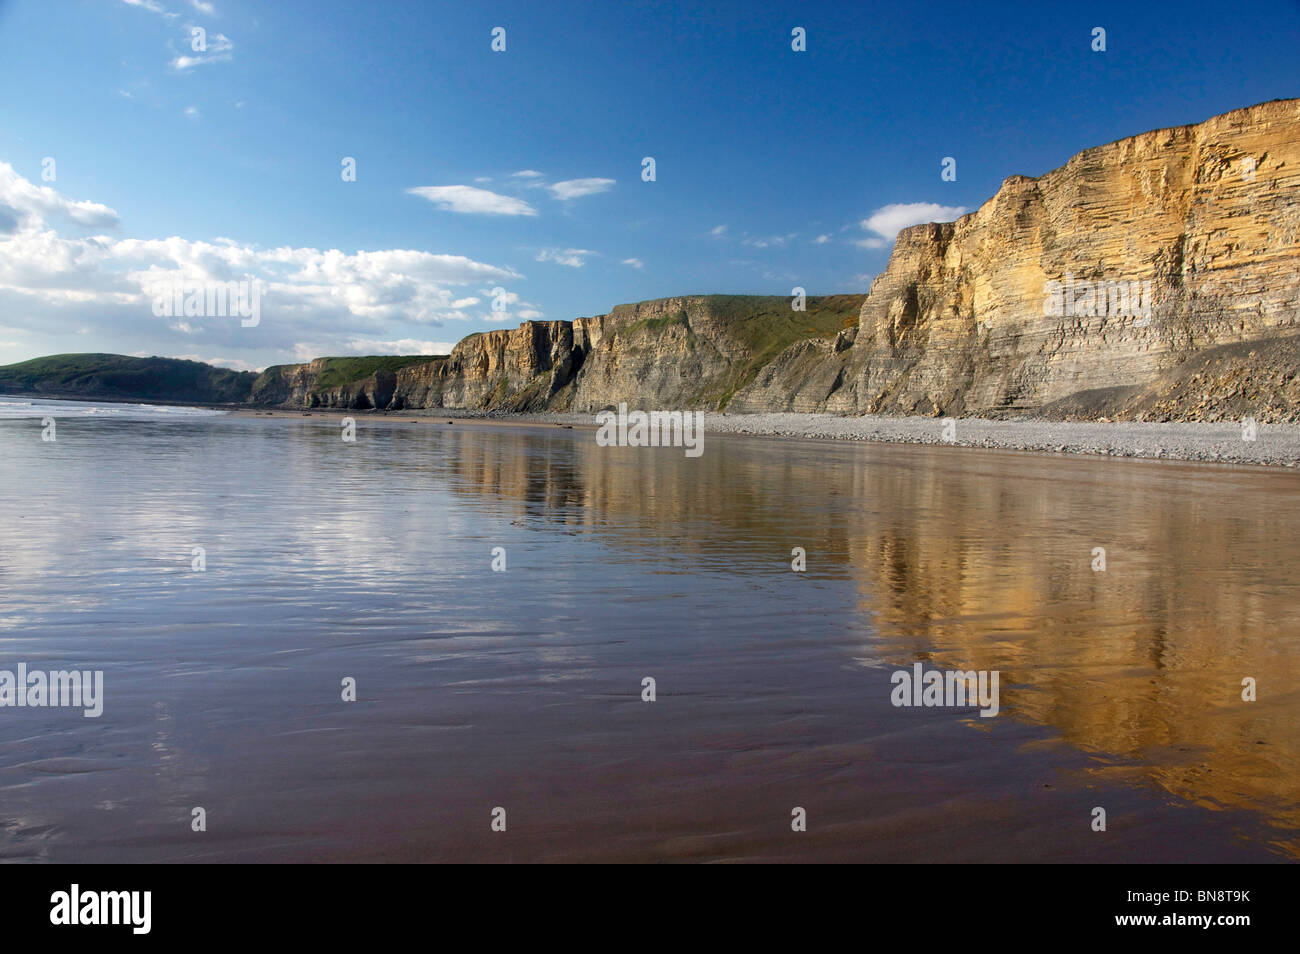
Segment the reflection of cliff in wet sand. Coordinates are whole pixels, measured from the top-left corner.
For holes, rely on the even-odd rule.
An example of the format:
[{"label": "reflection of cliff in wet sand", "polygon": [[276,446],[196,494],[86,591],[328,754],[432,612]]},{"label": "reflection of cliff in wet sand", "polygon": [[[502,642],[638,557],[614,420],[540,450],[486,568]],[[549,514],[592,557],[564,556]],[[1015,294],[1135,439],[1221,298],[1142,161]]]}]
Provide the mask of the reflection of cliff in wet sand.
[{"label": "reflection of cliff in wet sand", "polygon": [[[648,539],[672,539],[687,559],[770,565],[773,574],[788,572],[788,550],[796,543],[808,550],[810,572],[857,580],[875,636],[860,652],[866,660],[901,667],[923,658],[931,667],[1001,671],[1001,716],[1050,727],[1064,742],[1096,757],[1091,772],[1103,779],[1149,780],[1180,799],[1205,807],[1250,810],[1279,826],[1278,847],[1300,858],[1300,692],[1300,616],[1291,571],[1300,534],[1300,514],[1276,504],[1295,489],[1292,475],[1218,471],[1180,464],[1125,464],[919,448],[814,446],[801,461],[720,479],[747,459],[727,453],[736,442],[716,438],[710,454],[686,464],[680,454],[631,449],[614,453],[578,439],[579,466],[570,466],[566,454],[500,454],[482,431],[452,432],[454,490],[517,501],[520,514],[553,525],[598,528],[636,550]],[[1241,701],[1244,677],[1259,681],[1258,702]],[[802,505],[787,506],[791,487],[806,487]],[[1094,571],[1096,546],[1105,549],[1105,571]],[[517,437],[522,447],[537,439],[535,433]]]}]

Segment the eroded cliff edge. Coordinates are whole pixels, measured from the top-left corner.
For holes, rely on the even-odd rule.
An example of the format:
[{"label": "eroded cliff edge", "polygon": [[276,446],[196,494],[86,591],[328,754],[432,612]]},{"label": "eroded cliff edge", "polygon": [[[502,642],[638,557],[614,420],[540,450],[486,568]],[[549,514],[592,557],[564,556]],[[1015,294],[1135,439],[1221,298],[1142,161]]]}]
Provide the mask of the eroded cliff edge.
[{"label": "eroded cliff edge", "polygon": [[[591,411],[624,401],[635,407],[891,414],[1109,416],[1184,419],[1253,412],[1261,421],[1297,419],[1296,337],[1300,325],[1300,99],[1249,106],[1194,125],[1157,130],[1084,151],[1040,177],[1011,176],[981,208],[951,223],[920,225],[900,232],[887,267],[865,295],[808,299],[808,312],[791,312],[789,299],[739,296],[689,296],[618,306],[605,316],[536,323],[467,337],[447,357],[413,363],[341,385],[316,388],[311,364],[268,369],[254,391],[254,401],[299,406]],[[1149,310],[1115,307],[1114,293],[1051,314],[1051,283],[1147,285]]]},{"label": "eroded cliff edge", "polygon": [[793,311],[789,298],[773,296],[682,296],[614,307],[610,314],[567,321],[528,321],[515,328],[470,335],[457,344],[450,355],[375,373],[340,385],[323,386],[323,371],[332,359],[267,368],[253,388],[251,401],[264,405],[394,409],[445,408],[520,411],[595,410],[623,401],[639,406],[712,409],[724,407],[774,359],[797,341],[842,339],[857,325],[864,295],[808,297],[805,311]]}]

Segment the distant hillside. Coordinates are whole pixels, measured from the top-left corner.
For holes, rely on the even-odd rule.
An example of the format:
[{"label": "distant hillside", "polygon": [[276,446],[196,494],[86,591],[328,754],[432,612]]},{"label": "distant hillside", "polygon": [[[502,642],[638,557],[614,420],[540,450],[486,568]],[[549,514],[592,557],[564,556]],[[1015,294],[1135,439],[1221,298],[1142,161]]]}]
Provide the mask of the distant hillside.
[{"label": "distant hillside", "polygon": [[256,375],[250,372],[237,372],[194,361],[157,357],[141,358],[110,354],[89,353],[48,356],[0,367],[0,393],[18,393],[112,401],[155,401],[185,403],[246,403]]}]

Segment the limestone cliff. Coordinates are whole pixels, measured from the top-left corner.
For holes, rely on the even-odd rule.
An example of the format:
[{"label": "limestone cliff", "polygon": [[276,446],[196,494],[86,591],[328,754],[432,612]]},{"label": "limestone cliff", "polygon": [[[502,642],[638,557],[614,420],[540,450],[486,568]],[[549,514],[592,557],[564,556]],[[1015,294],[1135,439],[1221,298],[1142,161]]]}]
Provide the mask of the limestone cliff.
[{"label": "limestone cliff", "polygon": [[[874,282],[862,309],[854,347],[833,356],[820,344],[804,344],[779,357],[732,406],[748,408],[946,414],[1036,411],[1077,391],[1143,387],[1204,347],[1287,336],[1300,328],[1300,100],[1270,102],[1218,116],[1200,124],[1150,132],[1079,153],[1061,167],[1036,178],[1013,176],[978,210],[951,223],[920,225],[900,232],[887,268]],[[1144,314],[1100,290],[1105,283],[1149,283],[1150,312]],[[1052,281],[1075,289],[1072,309],[1052,294]]]},{"label": "limestone cliff", "polygon": [[470,335],[458,343],[447,358],[416,360],[392,371],[383,370],[339,384],[324,385],[328,359],[268,369],[259,379],[251,399],[255,403],[308,407],[378,408],[399,410],[445,408],[518,411],[595,410],[624,401],[642,407],[686,407],[710,409],[725,405],[735,392],[749,383],[762,367],[792,344],[800,340],[832,338],[857,324],[862,294],[808,298],[806,311],[793,311],[788,298],[771,296],[687,296],[619,306],[606,315],[568,321],[526,322],[515,328]]},{"label": "limestone cliff", "polygon": [[581,365],[585,353],[581,343],[575,348],[575,323],[562,321],[527,322],[514,329],[471,335],[457,344],[448,359],[399,370],[392,407],[397,408],[499,408],[526,412],[565,405],[564,391]]},{"label": "limestone cliff", "polygon": [[318,358],[304,364],[271,366],[255,378],[248,399],[255,404],[303,407],[330,407],[364,409],[390,407],[396,391],[396,374],[402,367],[446,359],[417,356],[370,356],[366,357],[332,357]]},{"label": "limestone cliff", "polygon": [[[1012,175],[980,209],[953,222],[915,226],[899,233],[888,265],[865,296],[809,298],[806,312],[793,311],[786,297],[686,296],[615,307],[607,316],[535,323],[466,337],[447,358],[417,360],[325,386],[317,363],[274,369],[252,400],[298,406],[592,411],[624,401],[636,407],[864,413],[1096,415],[1194,418],[1231,391],[1232,413],[1254,413],[1262,420],[1296,420],[1292,336],[1300,334],[1300,100],[1285,100],[1239,109],[1195,125],[1153,131],[1080,152],[1061,167],[1034,178]],[[1217,347],[1230,349],[1193,376],[1179,370]],[[1269,371],[1251,376],[1260,361]]]}]

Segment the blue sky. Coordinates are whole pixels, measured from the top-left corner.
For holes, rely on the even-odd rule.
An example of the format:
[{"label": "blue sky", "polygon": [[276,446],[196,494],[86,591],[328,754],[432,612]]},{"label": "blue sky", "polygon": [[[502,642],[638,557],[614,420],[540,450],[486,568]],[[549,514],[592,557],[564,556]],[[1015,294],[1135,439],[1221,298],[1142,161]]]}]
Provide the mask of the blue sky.
[{"label": "blue sky", "polygon": [[[687,3],[250,2],[235,0],[0,0],[0,364],[54,352],[90,351],[187,356],[247,369],[324,354],[436,352],[473,331],[605,312],[618,303],[688,293],[863,292],[885,265],[897,226],[974,210],[1011,174],[1040,175],[1088,146],[1299,92],[1300,3],[1057,4]],[[259,323],[155,316],[150,290],[174,280],[257,280],[265,284]],[[942,158],[956,158],[957,181],[940,180]],[[807,52],[791,50],[792,28],[806,29]],[[1090,49],[1095,26],[1106,29],[1106,52]],[[356,159],[356,182],[342,181],[343,157]],[[655,182],[642,181],[642,157],[655,158]],[[506,289],[505,312],[490,309],[493,288]],[[505,27],[506,50],[493,52],[491,31]],[[194,28],[203,28],[206,50],[193,50]]]}]

